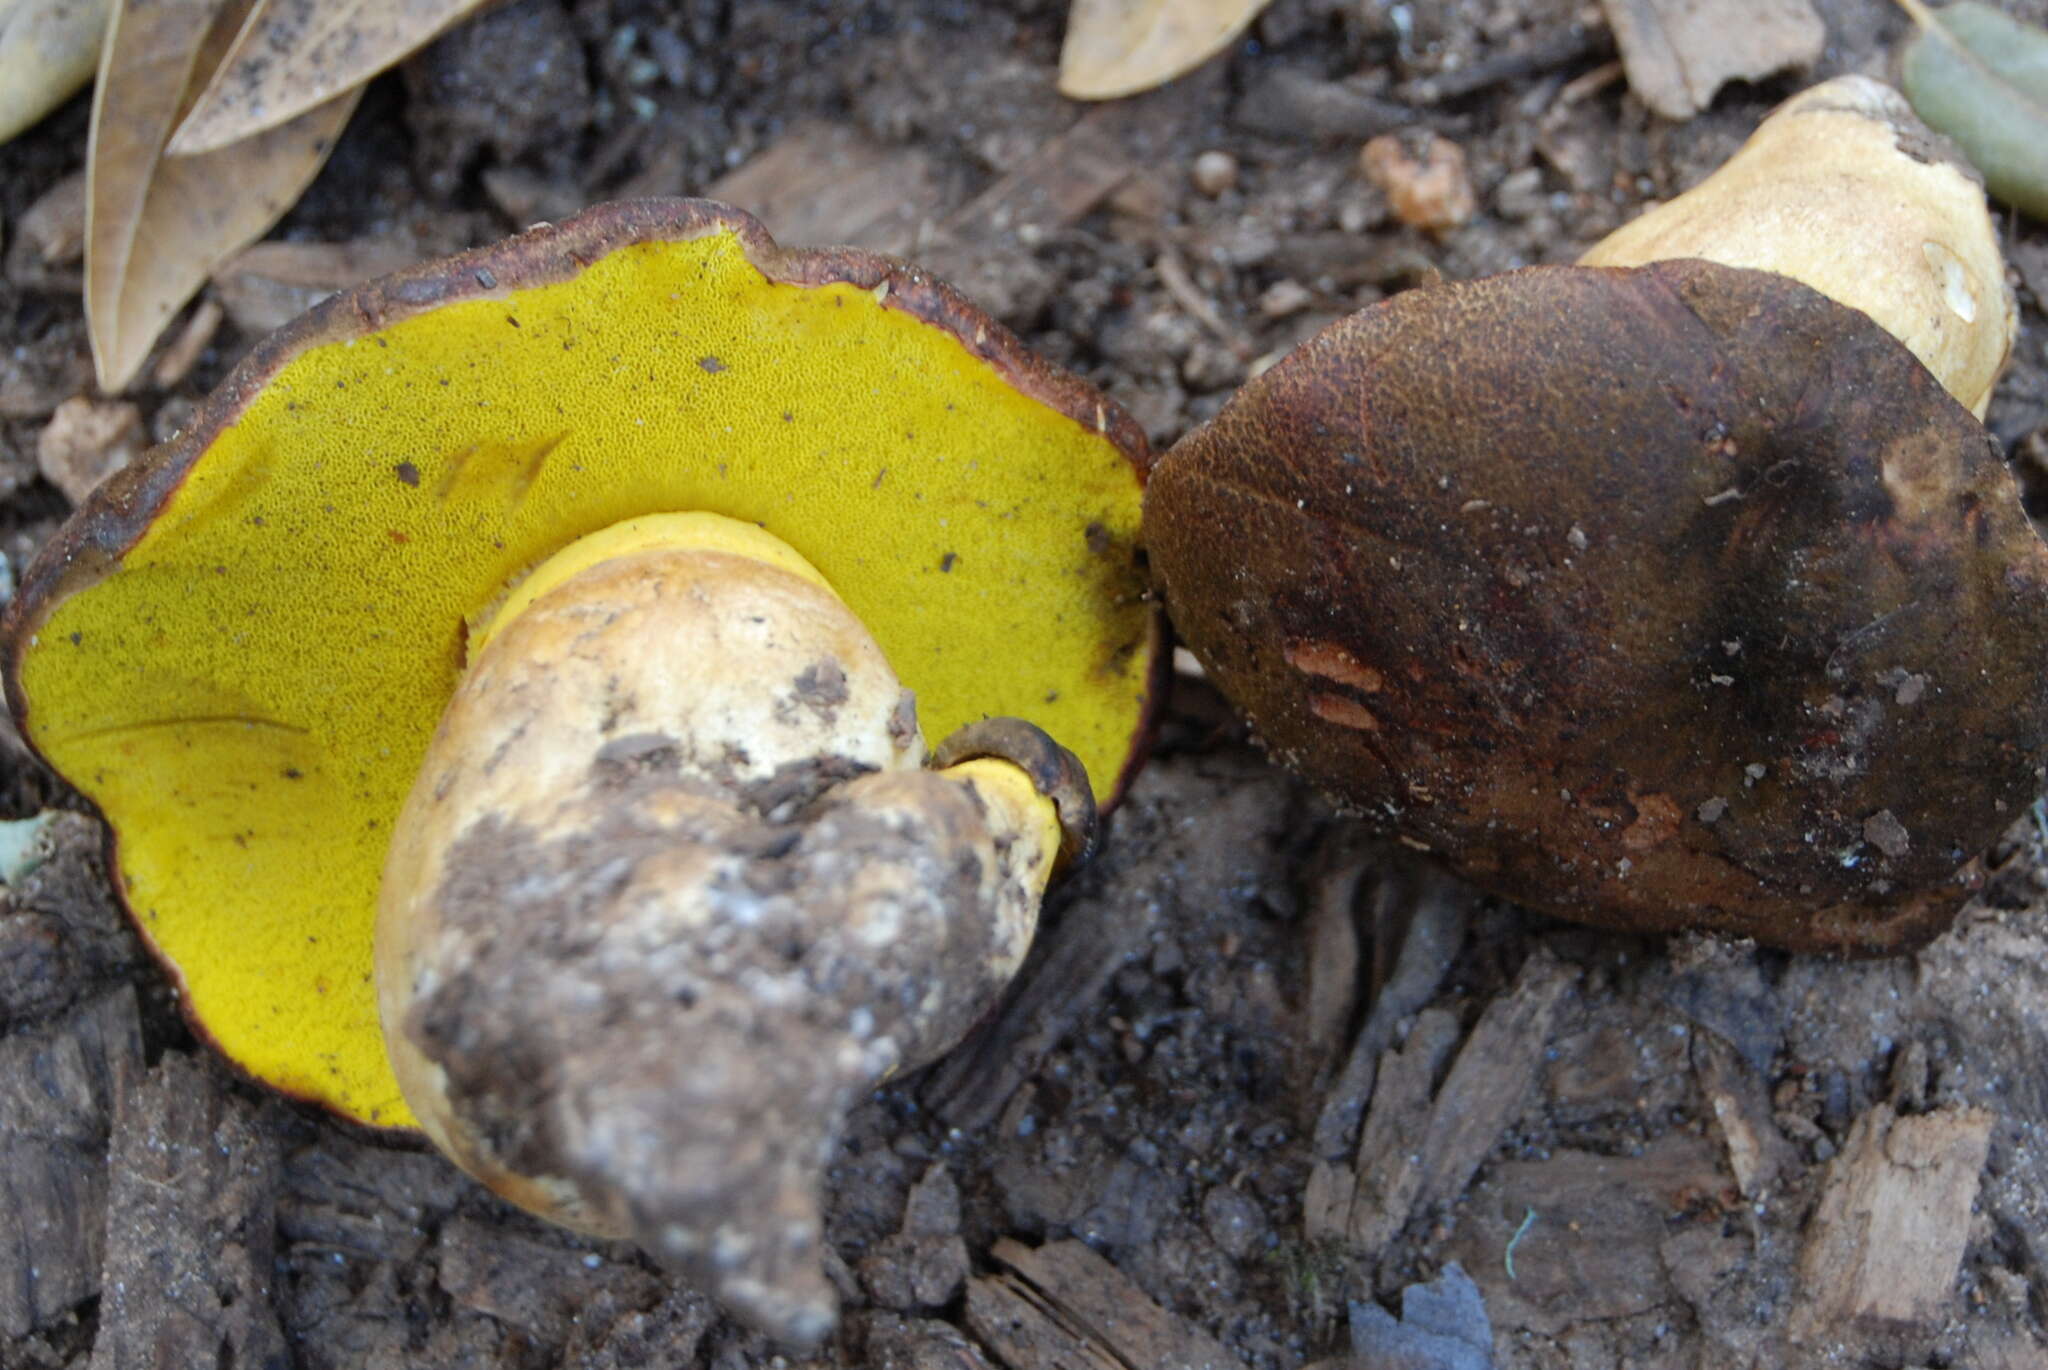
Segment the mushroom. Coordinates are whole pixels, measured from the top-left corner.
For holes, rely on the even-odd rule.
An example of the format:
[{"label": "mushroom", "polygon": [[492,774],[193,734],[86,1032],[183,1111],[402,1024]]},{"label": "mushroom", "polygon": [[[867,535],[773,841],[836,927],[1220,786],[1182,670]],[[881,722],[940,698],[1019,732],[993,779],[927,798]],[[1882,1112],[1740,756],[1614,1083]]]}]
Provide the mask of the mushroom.
[{"label": "mushroom", "polygon": [[1891,91],[1858,77],[1809,90],[1772,116],[1724,170],[1587,254],[1598,266],[1543,267],[1404,293],[1331,326],[1260,377],[1160,461],[1146,490],[1145,536],[1178,632],[1278,757],[1412,845],[1439,853],[1478,885],[1560,916],[1632,930],[1710,929],[1807,951],[1883,952],[1936,934],[1982,877],[1982,854],[2039,790],[2048,731],[2048,562],[1994,441],[1974,418],[2010,345],[2013,312],[1981,194]]},{"label": "mushroom", "polygon": [[747,215],[705,201],[619,203],[339,295],[258,346],[178,437],[101,487],[32,565],[5,621],[7,696],[24,736],[106,816],[119,890],[179,987],[193,1027],[253,1077],[378,1129],[421,1129],[459,1164],[517,1203],[588,1233],[631,1236],[779,1338],[812,1343],[832,1325],[834,1299],[821,1274],[820,1180],[844,1110],[880,1078],[938,1054],[989,1006],[1027,945],[1048,874],[1085,847],[1096,804],[1113,803],[1138,761],[1165,654],[1135,549],[1145,444],[1126,415],[928,276],[853,250],[783,251]]}]

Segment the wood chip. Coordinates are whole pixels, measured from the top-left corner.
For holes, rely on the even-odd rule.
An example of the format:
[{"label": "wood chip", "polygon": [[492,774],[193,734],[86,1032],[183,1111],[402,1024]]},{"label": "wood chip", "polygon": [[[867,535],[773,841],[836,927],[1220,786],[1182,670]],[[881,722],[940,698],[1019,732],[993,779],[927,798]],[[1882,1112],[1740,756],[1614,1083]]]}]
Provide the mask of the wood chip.
[{"label": "wood chip", "polygon": [[564,1340],[578,1315],[602,1294],[624,1307],[647,1307],[658,1301],[664,1282],[643,1268],[604,1260],[557,1240],[536,1239],[507,1232],[501,1223],[455,1218],[443,1226],[437,1246],[440,1285],[457,1304],[523,1330],[550,1344]]},{"label": "wood chip", "polygon": [[1249,86],[1232,111],[1232,122],[1256,134],[1302,142],[1319,142],[1367,139],[1413,123],[1419,117],[1415,109],[1293,67],[1279,66],[1254,72]]},{"label": "wood chip", "polygon": [[[1349,1060],[1327,1093],[1314,1133],[1314,1151],[1329,1162],[1348,1159],[1368,1101],[1372,1097],[1379,1058],[1394,1041],[1397,1025],[1414,1015],[1434,997],[1464,938],[1472,896],[1469,888],[1437,867],[1396,853],[1385,853],[1373,880],[1370,915],[1375,931],[1375,975],[1380,978],[1368,1017],[1353,1043]],[[1401,925],[1398,954],[1390,959],[1383,954],[1391,938],[1381,930]],[[1391,973],[1378,969],[1391,960]]]},{"label": "wood chip", "polygon": [[1044,144],[1030,158],[952,216],[942,225],[946,235],[968,242],[1024,232],[1045,232],[1073,225],[1090,212],[1141,165],[1126,148],[1123,134],[1132,121],[1131,106],[1113,106],[1093,111]]},{"label": "wood chip", "polygon": [[1713,1143],[1680,1129],[1655,1139],[1634,1156],[1604,1156],[1562,1147],[1543,1160],[1505,1162],[1483,1178],[1457,1210],[1455,1233],[1442,1254],[1457,1258],[1481,1288],[1493,1326],[1504,1335],[1572,1336],[1572,1330],[1657,1312],[1668,1317],[1681,1298],[1679,1281],[1714,1290],[1758,1260],[1752,1237],[1727,1220],[1719,1199],[1734,1196]]},{"label": "wood chip", "polygon": [[761,153],[712,184],[704,193],[710,198],[738,206],[763,220],[777,241],[787,246],[852,245],[890,253],[909,253],[928,226],[923,216],[943,201],[932,158],[913,144],[881,145],[847,125],[816,121],[798,124]]},{"label": "wood chip", "polygon": [[[1369,1115],[1360,1139],[1352,1199],[1345,1207],[1341,1229],[1329,1224],[1359,1252],[1378,1252],[1399,1232],[1414,1209],[1424,1182],[1423,1154],[1433,1122],[1430,1097],[1459,1038],[1458,1016],[1445,1009],[1429,1009],[1420,1014],[1401,1049],[1383,1055]],[[1315,1224],[1310,1236],[1323,1235]]]},{"label": "wood chip", "polygon": [[42,1031],[17,1031],[0,1042],[0,1334],[15,1341],[63,1316],[100,1289],[107,1192],[106,1149],[121,1082],[142,1072],[142,1045],[134,991],[127,986],[85,1005]]},{"label": "wood chip", "polygon": [[1743,1197],[1753,1200],[1773,1190],[1779,1176],[1790,1172],[1797,1166],[1797,1156],[1776,1125],[1763,1080],[1747,1066],[1734,1047],[1714,1033],[1694,1034],[1691,1055],[1700,1086],[1723,1138],[1731,1168]]},{"label": "wood chip", "polygon": [[265,1366],[290,1364],[291,1356],[273,1304],[275,1211],[281,1156],[279,1114],[229,1091],[217,1065],[180,1052],[166,1052],[155,1069],[133,1082],[120,1099],[110,1151],[111,1182],[99,1326],[89,1370],[153,1370],[166,1366]]},{"label": "wood chip", "polygon": [[1671,120],[1686,120],[1706,108],[1719,88],[1729,80],[1755,80],[1789,68],[1807,68],[1819,59],[1826,42],[1825,25],[1807,0],[1602,0],[1631,89],[1655,112]]},{"label": "wood chip", "polygon": [[1901,1119],[1889,1105],[1878,1104],[1858,1118],[1830,1167],[1818,1206],[1808,1226],[1799,1264],[1800,1293],[1789,1323],[1794,1339],[1808,1343],[1931,1329],[1950,1309],[1995,1115],[1987,1109],[1957,1107]]},{"label": "wood chip", "polygon": [[1242,1370],[1242,1363],[1206,1334],[1162,1309],[1110,1262],[1080,1241],[1055,1242],[1033,1249],[1006,1238],[996,1243],[991,1256],[1004,1270],[969,1282],[966,1317],[970,1330],[1013,1370],[1127,1370],[1131,1367],[1173,1367],[1177,1370]]},{"label": "wood chip", "polygon": [[1422,1014],[1412,1035],[1414,1050],[1387,1057],[1361,1139],[1356,1167],[1357,1182],[1344,1226],[1349,1240],[1360,1253],[1376,1253],[1404,1229],[1412,1216],[1463,1191],[1504,1130],[1524,1109],[1557,1013],[1579,972],[1541,948],[1524,965],[1512,990],[1492,1003],[1477,1023],[1425,1114],[1426,1087],[1449,1044],[1441,1014]]}]

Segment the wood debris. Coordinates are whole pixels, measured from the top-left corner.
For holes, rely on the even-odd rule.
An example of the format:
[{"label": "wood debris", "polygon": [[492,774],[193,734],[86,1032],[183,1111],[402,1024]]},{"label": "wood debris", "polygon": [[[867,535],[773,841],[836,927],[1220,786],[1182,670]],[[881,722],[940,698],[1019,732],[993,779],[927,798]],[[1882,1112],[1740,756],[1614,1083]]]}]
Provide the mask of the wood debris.
[{"label": "wood debris", "polygon": [[965,1320],[976,1336],[1013,1370],[1126,1370],[1130,1367],[1169,1366],[1179,1370],[1242,1370],[1242,1364],[1211,1337],[1160,1307],[1105,1258],[1079,1240],[1052,1242],[1035,1249],[1005,1238],[996,1243],[991,1254],[1002,1270],[969,1282]]},{"label": "wood debris", "polygon": [[1475,1187],[1458,1209],[1455,1233],[1443,1252],[1458,1259],[1482,1290],[1493,1326],[1551,1336],[1669,1308],[1682,1299],[1680,1280],[1710,1290],[1754,1263],[1758,1254],[1748,1236],[1728,1223],[1724,1199],[1736,1200],[1712,1143],[1682,1130],[1654,1139],[1636,1155],[1610,1157],[1562,1147],[1543,1160],[1505,1161]]},{"label": "wood debris", "polygon": [[1603,0],[1631,90],[1656,113],[1670,120],[1685,120],[1705,109],[1721,86],[1731,80],[1756,80],[1789,68],[1807,68],[1819,59],[1826,42],[1826,28],[1808,0]]},{"label": "wood debris", "polygon": [[665,1281],[639,1266],[602,1260],[549,1232],[550,1240],[508,1234],[501,1226],[458,1217],[443,1225],[437,1244],[439,1284],[457,1304],[521,1329],[549,1343],[561,1342],[578,1319],[601,1295],[626,1306],[647,1308],[659,1300]]},{"label": "wood debris", "polygon": [[1983,1108],[1953,1107],[1902,1118],[1887,1104],[1877,1104],[1858,1118],[1830,1167],[1818,1206],[1809,1222],[1799,1262],[1800,1294],[1789,1323],[1795,1340],[1814,1343],[1889,1333],[1909,1334],[1931,1328],[1949,1309],[1970,1227],[1972,1212],[1996,1116]]},{"label": "wood debris", "polygon": [[1325,1166],[1312,1175],[1306,1218],[1311,1235],[1341,1236],[1362,1254],[1378,1253],[1420,1212],[1463,1191],[1505,1129],[1523,1110],[1558,1011],[1579,972],[1541,949],[1526,962],[1512,990],[1488,1006],[1432,1099],[1431,1086],[1455,1040],[1456,1019],[1443,1009],[1421,1014],[1403,1049],[1384,1056],[1353,1169]]},{"label": "wood debris", "polygon": [[121,1082],[142,1072],[142,1044],[134,990],[125,987],[88,1003],[42,1031],[17,1031],[0,1042],[0,1172],[7,1201],[0,1203],[0,1336],[13,1342],[61,1317],[100,1289],[108,1185],[105,1155]]},{"label": "wood debris", "polygon": [[291,1356],[273,1304],[275,1204],[281,1158],[278,1104],[260,1107],[225,1089],[209,1062],[180,1052],[166,1052],[155,1069],[132,1080],[118,1104],[110,1157],[111,1174],[99,1324],[89,1370],[152,1370],[164,1366],[264,1366],[289,1364]]},{"label": "wood debris", "polygon": [[1693,1038],[1693,1063],[1700,1087],[1723,1138],[1731,1170],[1744,1197],[1754,1200],[1773,1190],[1780,1176],[1796,1171],[1798,1157],[1778,1129],[1762,1079],[1747,1066],[1734,1047],[1713,1033],[1698,1033]]}]

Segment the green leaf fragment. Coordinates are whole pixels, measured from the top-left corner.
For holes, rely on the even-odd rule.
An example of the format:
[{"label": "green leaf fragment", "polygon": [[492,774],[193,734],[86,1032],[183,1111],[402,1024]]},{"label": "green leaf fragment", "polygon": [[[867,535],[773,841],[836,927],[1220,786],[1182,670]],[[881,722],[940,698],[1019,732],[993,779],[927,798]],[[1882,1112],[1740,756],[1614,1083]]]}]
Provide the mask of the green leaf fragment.
[{"label": "green leaf fragment", "polygon": [[1967,0],[1932,11],[1917,0],[1899,0],[1918,26],[1901,55],[1901,87],[1917,113],[1930,128],[1951,138],[1983,175],[1988,189],[1994,196],[2037,218],[2048,219],[2048,32],[2019,22],[1988,5]]}]

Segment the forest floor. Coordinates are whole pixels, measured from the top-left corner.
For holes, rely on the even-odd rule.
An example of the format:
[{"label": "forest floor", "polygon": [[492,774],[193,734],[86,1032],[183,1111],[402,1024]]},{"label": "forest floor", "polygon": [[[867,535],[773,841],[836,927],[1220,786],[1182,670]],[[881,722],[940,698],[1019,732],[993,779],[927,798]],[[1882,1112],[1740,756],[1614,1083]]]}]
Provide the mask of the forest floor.
[{"label": "forest floor", "polygon": [[[938,1067],[896,1082],[855,1113],[830,1178],[830,1229],[846,1316],[816,1360],[788,1359],[628,1247],[581,1240],[509,1210],[433,1155],[370,1140],[238,1081],[194,1039],[116,911],[89,816],[55,819],[0,911],[0,1370],[57,1367],[1009,1366],[1712,1367],[2048,1366],[2048,860],[2037,815],[2020,820],[1995,852],[1992,881],[1949,933],[1919,954],[1847,964],[1703,938],[1638,939],[1575,928],[1463,890],[1395,855],[1263,757],[1202,680],[1182,673],[1157,746],[1096,862],[1055,896],[1042,937],[1003,1010]],[[259,334],[354,275],[482,242],[606,198],[684,194],[732,200],[790,245],[849,241],[916,259],[1127,406],[1159,449],[1212,414],[1251,370],[1348,312],[1412,285],[1570,259],[1642,206],[1696,182],[1807,76],[1730,86],[1697,118],[1666,122],[1629,92],[1602,9],[1588,0],[1279,0],[1229,54],[1155,92],[1091,107],[1055,93],[1063,7],[1042,0],[522,0],[463,27],[371,90],[322,176],[274,235],[305,252],[231,265],[208,291],[225,321],[131,396],[152,438],[172,434]],[[75,256],[46,229],[84,158],[84,96],[0,152],[0,550],[12,580],[70,507],[36,462],[39,437],[59,402],[92,389]],[[2042,366],[2048,231],[2007,220],[2023,332],[1988,419],[2030,486],[2048,471],[2048,373]],[[1430,130],[1461,147],[1479,212],[1437,234],[1404,225],[1358,169],[1363,141],[1399,129]],[[1884,74],[1907,20],[1880,0],[1817,0],[1828,44],[1812,75]],[[0,761],[5,817],[85,807],[11,740]]]}]

